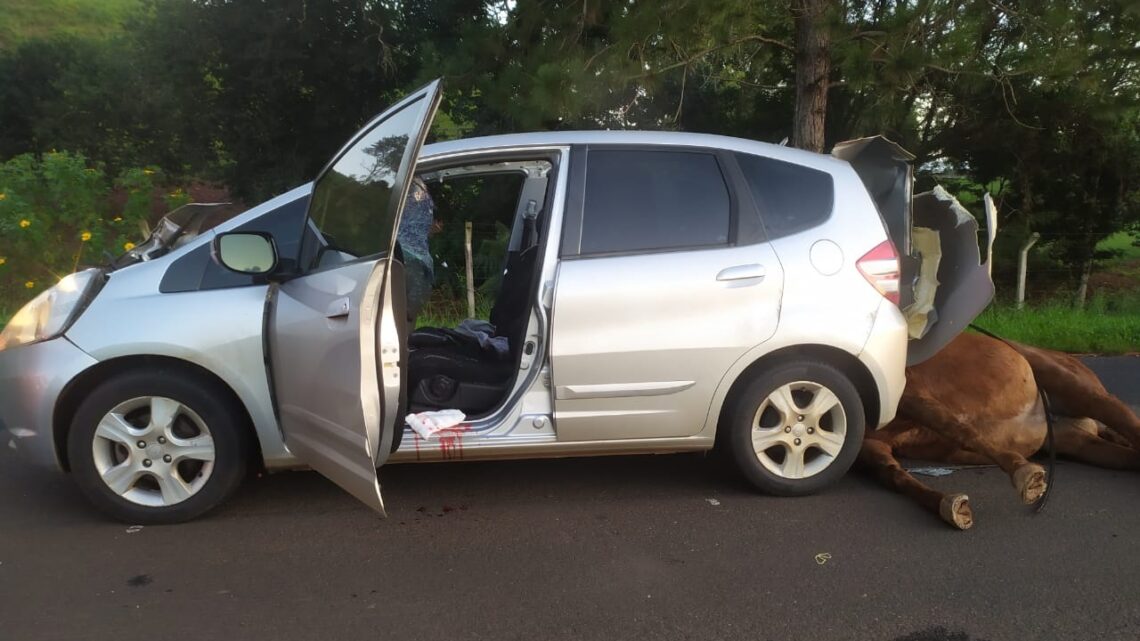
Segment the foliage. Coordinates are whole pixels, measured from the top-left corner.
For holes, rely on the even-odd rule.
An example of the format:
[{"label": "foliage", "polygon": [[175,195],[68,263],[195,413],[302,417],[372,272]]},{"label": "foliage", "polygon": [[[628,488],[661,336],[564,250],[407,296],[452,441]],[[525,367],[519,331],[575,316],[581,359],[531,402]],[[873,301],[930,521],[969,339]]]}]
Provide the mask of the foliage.
[{"label": "foliage", "polygon": [[[100,3],[102,14],[83,14],[93,0],[14,0],[0,23],[39,24],[19,44],[0,42],[0,160],[56,148],[79,152],[116,177],[129,167],[158,166],[171,180],[220,179],[238,196],[253,203],[311,179],[353,131],[401,94],[437,76],[446,77],[446,96],[431,133],[435,139],[523,130],[608,127],[705,131],[776,142],[791,134],[796,98],[796,16],[801,3],[734,0],[607,2],[572,0],[426,0],[421,2],[340,0],[162,0],[128,12],[131,0]],[[883,133],[917,154],[924,183],[957,183],[975,211],[984,184],[997,198],[1001,223],[995,274],[1007,287],[1015,276],[1017,247],[1034,231],[1043,236],[1032,258],[1040,269],[1054,270],[1071,292],[1084,267],[1104,258],[1095,247],[1111,234],[1140,224],[1140,72],[1140,10],[1127,0],[1052,0],[1025,2],[835,0],[814,26],[826,34],[829,63],[826,141]],[[76,19],[90,25],[99,38],[73,37]],[[47,30],[54,10],[60,30]]]},{"label": "foliage", "polygon": [[443,183],[429,184],[435,205],[435,217],[439,224],[438,232],[431,237],[431,245],[435,264],[436,288],[452,292],[455,297],[465,300],[466,287],[464,246],[465,238],[464,222],[471,221],[473,226],[473,258],[474,286],[481,292],[492,294],[497,290],[511,230],[507,227],[514,213],[522,183],[521,176],[514,174],[498,174],[488,176],[446,179]]},{"label": "foliage", "polygon": [[[50,152],[40,157],[30,154],[20,155],[0,165],[0,237],[6,239],[0,252],[0,300],[13,307],[53,284],[61,277],[85,265],[101,264],[133,247],[132,242],[141,238],[152,207],[152,194],[164,178],[157,168],[128,169],[112,179],[102,169],[90,165],[83,155],[65,152]],[[176,190],[165,197],[167,206],[177,206],[189,200],[183,191]]]}]

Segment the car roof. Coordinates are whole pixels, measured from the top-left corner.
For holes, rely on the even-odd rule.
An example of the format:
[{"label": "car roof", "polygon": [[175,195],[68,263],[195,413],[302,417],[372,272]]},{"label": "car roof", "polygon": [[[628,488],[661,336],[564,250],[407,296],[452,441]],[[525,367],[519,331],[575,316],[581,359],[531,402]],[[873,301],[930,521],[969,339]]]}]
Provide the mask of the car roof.
[{"label": "car roof", "polygon": [[755,154],[820,169],[826,171],[833,171],[837,165],[847,166],[846,162],[821,154],[780,145],[741,138],[711,134],[668,131],[598,130],[588,131],[548,131],[475,137],[439,142],[424,146],[420,155],[420,160],[429,160],[436,156],[473,151],[542,146],[592,145],[649,145],[716,148]]},{"label": "car roof", "polygon": [[[464,138],[425,145],[421,151],[419,160],[423,161],[450,154],[477,151],[492,151],[498,149],[579,145],[651,145],[714,148],[751,153],[831,172],[840,167],[850,168],[849,163],[826,155],[774,144],[734,137],[700,133],[665,131],[595,130],[591,131],[547,131]],[[215,228],[218,232],[230,230],[284,203],[307,196],[311,193],[313,182],[308,182],[244,212]]]}]

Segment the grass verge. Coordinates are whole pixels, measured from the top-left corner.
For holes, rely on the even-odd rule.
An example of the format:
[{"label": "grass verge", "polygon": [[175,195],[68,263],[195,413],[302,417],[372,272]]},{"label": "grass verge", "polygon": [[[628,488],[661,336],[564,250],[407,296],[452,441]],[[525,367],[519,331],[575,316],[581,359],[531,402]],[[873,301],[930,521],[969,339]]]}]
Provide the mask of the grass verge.
[{"label": "grass verge", "polygon": [[15,48],[20,42],[35,38],[48,38],[60,35],[68,35],[85,38],[101,38],[122,32],[123,21],[132,14],[142,10],[146,7],[141,0],[6,0],[0,16],[0,50]]},{"label": "grass verge", "polygon": [[1006,305],[996,305],[986,310],[974,323],[999,336],[1035,346],[1073,353],[1127,354],[1140,352],[1140,297],[1137,297],[1135,310],[1131,304],[1120,306],[1109,304],[1104,298],[1096,298],[1083,310],[1067,304],[1057,303],[1029,306],[1022,310]]}]

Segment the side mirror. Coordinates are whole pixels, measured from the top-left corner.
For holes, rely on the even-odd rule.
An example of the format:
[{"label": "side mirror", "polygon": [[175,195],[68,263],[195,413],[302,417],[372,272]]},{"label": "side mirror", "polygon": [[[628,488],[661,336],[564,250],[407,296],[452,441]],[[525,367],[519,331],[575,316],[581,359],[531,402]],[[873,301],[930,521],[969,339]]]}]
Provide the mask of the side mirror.
[{"label": "side mirror", "polygon": [[220,265],[234,272],[250,275],[266,275],[271,273],[277,268],[278,256],[273,238],[268,233],[258,232],[230,232],[220,234],[215,237],[212,244],[212,257]]}]

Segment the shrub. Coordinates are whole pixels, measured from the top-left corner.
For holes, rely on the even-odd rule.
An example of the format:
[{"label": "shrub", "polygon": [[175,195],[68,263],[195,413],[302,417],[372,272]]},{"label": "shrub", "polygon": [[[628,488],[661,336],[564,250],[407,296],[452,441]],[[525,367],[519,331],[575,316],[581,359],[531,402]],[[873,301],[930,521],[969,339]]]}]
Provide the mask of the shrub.
[{"label": "shrub", "polygon": [[[0,309],[14,310],[24,301],[57,282],[59,278],[85,265],[101,264],[133,247],[133,243],[145,237],[154,194],[163,177],[159,170],[152,168],[128,169],[112,179],[80,154],[54,151],[40,156],[25,153],[0,165]],[[182,189],[168,190],[165,203],[172,208],[190,200]]]}]

